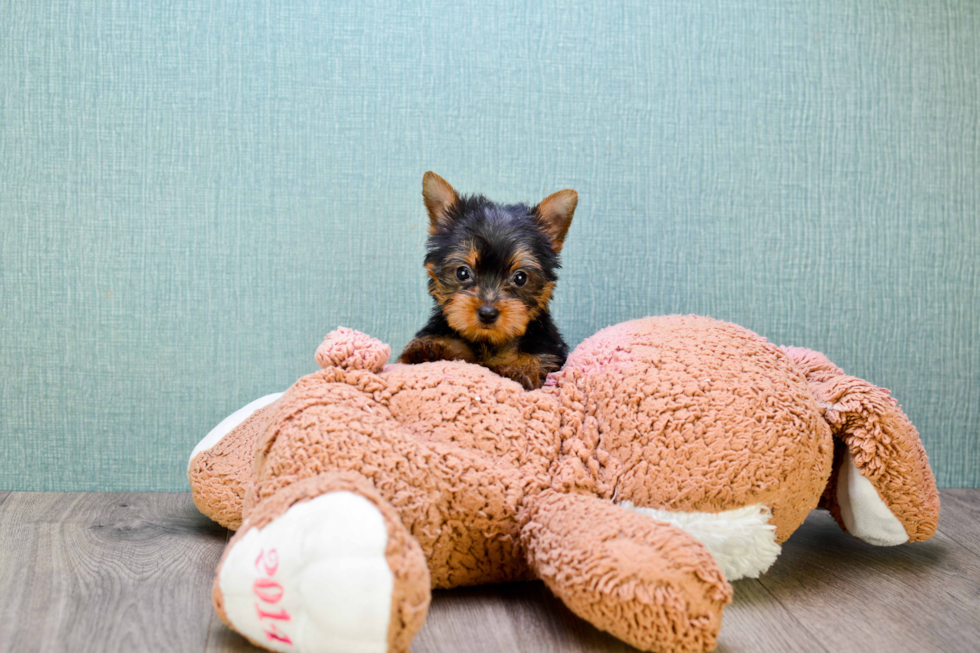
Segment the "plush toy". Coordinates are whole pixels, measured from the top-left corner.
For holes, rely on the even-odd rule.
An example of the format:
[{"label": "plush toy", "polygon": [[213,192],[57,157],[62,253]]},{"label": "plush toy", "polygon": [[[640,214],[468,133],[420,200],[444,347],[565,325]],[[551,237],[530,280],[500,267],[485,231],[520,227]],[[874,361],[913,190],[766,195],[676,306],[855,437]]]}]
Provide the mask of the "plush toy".
[{"label": "plush toy", "polygon": [[577,615],[641,650],[704,651],[715,648],[723,607],[733,596],[729,580],[756,576],[773,564],[782,544],[816,506],[828,508],[844,529],[874,544],[889,545],[929,538],[938,526],[938,493],[918,434],[887,391],[845,374],[818,352],[778,347],[737,326],[691,315],[640,319],[604,329],[581,344],[540,390],[530,391],[477,365],[456,362],[388,366],[389,347],[359,332],[339,328],[316,351],[320,370],[301,379],[284,393],[259,400],[224,420],[195,450],[188,469],[195,502],[202,512],[238,533],[230,541],[215,575],[214,602],[219,617],[254,643],[278,651],[404,652],[425,618],[431,589],[539,578]]}]

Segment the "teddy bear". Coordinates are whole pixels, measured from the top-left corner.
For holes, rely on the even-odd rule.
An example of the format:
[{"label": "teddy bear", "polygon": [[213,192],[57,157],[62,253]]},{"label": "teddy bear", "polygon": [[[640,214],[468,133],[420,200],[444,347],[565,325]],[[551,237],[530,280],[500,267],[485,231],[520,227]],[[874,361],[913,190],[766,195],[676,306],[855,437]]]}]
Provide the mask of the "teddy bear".
[{"label": "teddy bear", "polygon": [[888,391],[846,374],[817,351],[774,345],[743,327],[696,315],[643,318],[609,327],[582,342],[540,389],[531,391],[478,365],[446,360],[416,365],[387,364],[390,347],[358,331],[341,328],[328,335],[315,353],[319,369],[283,392],[257,400],[225,419],[194,449],[188,469],[197,508],[221,524],[235,530],[216,572],[213,595],[216,612],[229,626],[259,646],[278,651],[405,652],[426,617],[431,589],[539,578],[574,614],[644,651],[699,652],[714,649],[733,580],[760,575],[774,562],[783,543],[815,507],[826,508],[845,530],[877,546],[919,541],[934,535],[938,521],[939,495],[919,435]]}]

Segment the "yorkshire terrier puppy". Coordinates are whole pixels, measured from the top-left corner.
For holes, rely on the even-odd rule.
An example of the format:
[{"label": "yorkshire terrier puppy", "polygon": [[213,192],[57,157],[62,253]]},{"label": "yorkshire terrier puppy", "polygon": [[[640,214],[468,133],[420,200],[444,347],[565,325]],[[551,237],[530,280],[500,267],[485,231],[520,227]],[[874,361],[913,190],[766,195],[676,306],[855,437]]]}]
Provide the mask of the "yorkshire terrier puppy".
[{"label": "yorkshire terrier puppy", "polygon": [[548,311],[560,264],[559,255],[577,203],[575,190],[560,190],[533,207],[524,204],[498,205],[480,195],[460,196],[444,179],[429,171],[423,177],[423,196],[430,223],[425,266],[429,274],[428,287],[435,304],[431,318],[401,354],[399,363],[417,363],[439,360],[461,360],[482,365],[523,385],[527,390],[540,387],[549,373],[562,368],[569,350]]}]

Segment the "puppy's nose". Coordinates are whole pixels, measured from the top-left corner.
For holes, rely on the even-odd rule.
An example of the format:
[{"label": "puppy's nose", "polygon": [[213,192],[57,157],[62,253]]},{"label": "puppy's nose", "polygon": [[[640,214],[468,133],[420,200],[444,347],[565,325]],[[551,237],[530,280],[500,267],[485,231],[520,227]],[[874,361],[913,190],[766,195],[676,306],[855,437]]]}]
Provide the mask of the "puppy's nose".
[{"label": "puppy's nose", "polygon": [[488,325],[493,323],[499,316],[500,312],[492,306],[484,305],[478,309],[477,313],[481,323]]}]

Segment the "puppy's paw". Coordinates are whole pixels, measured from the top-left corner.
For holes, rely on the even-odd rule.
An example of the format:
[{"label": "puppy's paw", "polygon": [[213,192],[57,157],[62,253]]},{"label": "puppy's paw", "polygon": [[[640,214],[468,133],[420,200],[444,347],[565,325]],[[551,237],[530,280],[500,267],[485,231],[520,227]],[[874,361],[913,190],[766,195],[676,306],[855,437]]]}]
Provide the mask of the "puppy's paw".
[{"label": "puppy's paw", "polygon": [[525,365],[504,365],[498,367],[492,368],[497,374],[515,381],[521,384],[525,390],[533,390],[541,387],[547,374],[538,367]]},{"label": "puppy's paw", "polygon": [[553,356],[546,354],[539,355],[521,354],[514,354],[510,356],[504,356],[500,362],[490,366],[493,371],[500,375],[518,382],[527,390],[533,390],[541,387],[550,373],[560,369],[557,360]]},{"label": "puppy's paw", "polygon": [[473,363],[474,358],[473,354],[465,344],[457,340],[432,336],[426,336],[413,340],[408,344],[398,360],[399,363],[414,364],[443,360],[461,360]]}]

